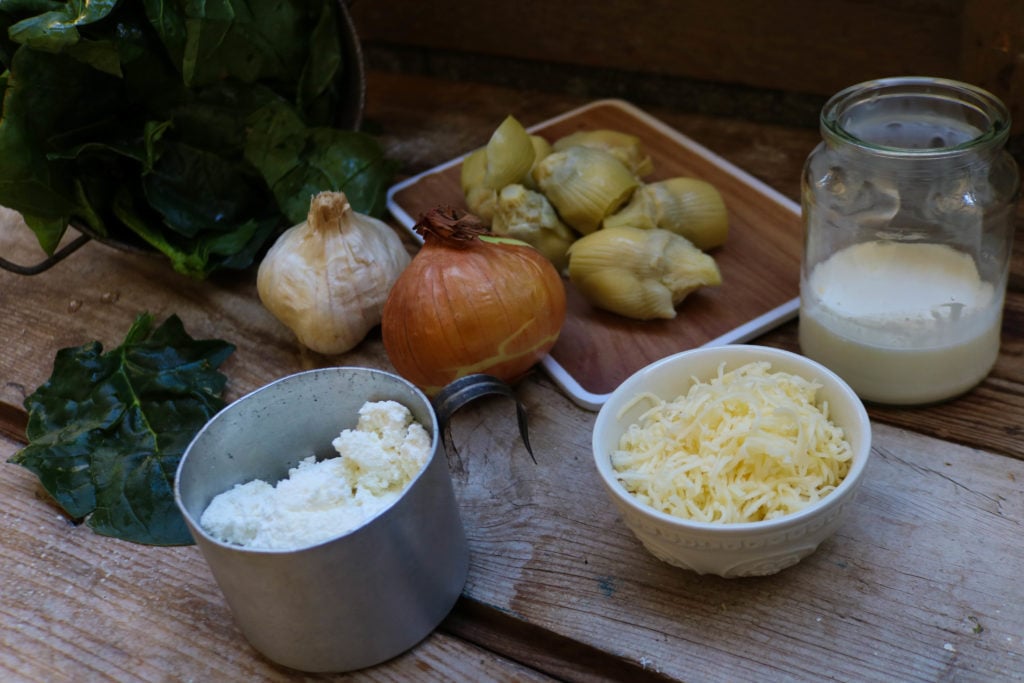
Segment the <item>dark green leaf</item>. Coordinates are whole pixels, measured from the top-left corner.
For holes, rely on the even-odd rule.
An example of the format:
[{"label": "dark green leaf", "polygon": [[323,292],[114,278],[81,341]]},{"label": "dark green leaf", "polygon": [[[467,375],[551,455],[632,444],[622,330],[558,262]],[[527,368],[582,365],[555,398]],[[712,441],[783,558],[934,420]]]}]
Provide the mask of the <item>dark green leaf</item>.
[{"label": "dark green leaf", "polygon": [[385,210],[387,186],[396,169],[395,163],[384,156],[383,150],[375,138],[359,132],[322,127],[313,130],[311,134],[312,153],[305,159],[306,167],[303,171],[308,183],[337,188],[345,192],[355,211],[379,217]]},{"label": "dark green leaf", "polygon": [[197,239],[176,238],[173,231],[152,229],[154,222],[145,212],[127,190],[123,188],[114,203],[115,214],[122,223],[131,227],[144,242],[166,256],[178,272],[197,278],[205,277],[218,268],[242,269],[251,265],[256,255],[278,226],[278,220],[276,216],[258,220],[249,220],[234,226],[231,230],[218,232],[206,231]]},{"label": "dark green leaf", "polygon": [[185,3],[184,23],[186,40],[181,58],[181,70],[186,84],[193,87],[214,83],[227,77],[250,83],[260,80],[284,80],[300,72],[308,50],[308,30],[312,23],[307,10],[309,3],[274,0],[209,0],[204,3]]},{"label": "dark green leaf", "polygon": [[321,99],[331,97],[331,87],[344,67],[342,56],[343,52],[335,7],[335,3],[328,0],[309,40],[311,48],[300,78],[297,102],[298,109],[311,121],[320,121],[316,113],[322,104]]},{"label": "dark green leaf", "polygon": [[65,3],[60,0],[0,0],[0,13],[10,14],[16,16],[32,16],[51,11],[59,10]]},{"label": "dark green leaf", "polygon": [[[6,206],[44,221],[65,220],[72,213],[74,205],[70,167],[65,163],[47,160],[46,134],[58,126],[64,115],[55,101],[55,94],[41,88],[23,87],[27,83],[51,83],[55,87],[68,86],[67,94],[73,97],[77,94],[76,76],[86,77],[81,68],[62,72],[58,57],[23,49],[17,51],[13,61],[18,75],[9,77],[9,87],[5,88],[0,133],[0,201]],[[55,244],[44,244],[50,252]]]},{"label": "dark green leaf", "polygon": [[120,77],[122,73],[117,45],[110,41],[97,41],[81,40],[74,45],[66,48],[67,53],[77,60],[90,65],[99,71]]},{"label": "dark green leaf", "polygon": [[121,75],[120,62],[117,42],[110,40],[92,40],[82,35],[80,30],[106,18],[114,8],[118,0],[72,0],[49,10],[13,24],[7,31],[10,40],[40,51],[54,53],[64,53],[98,70],[117,76]]},{"label": "dark green leaf", "polygon": [[251,166],[240,164],[204,150],[165,140],[162,154],[151,172],[143,177],[143,186],[148,202],[161,216],[165,225],[176,233],[189,238],[197,238],[203,231],[219,233],[232,231],[236,226],[251,219],[277,215],[277,206],[268,193],[262,179]]},{"label": "dark green leaf", "polygon": [[217,369],[235,349],[223,340],[192,340],[177,317],[172,315],[155,331],[151,315],[139,315],[120,346],[105,355],[99,341],[58,351],[50,379],[24,401],[30,417],[25,431],[30,443],[9,460],[34,472],[59,505],[73,518],[84,518],[99,533],[141,543],[165,545],[190,544],[191,538],[173,499],[173,480],[178,462],[195,433],[224,405],[221,395],[227,379]]},{"label": "dark green leaf", "polygon": [[40,244],[48,254],[54,254],[66,230],[68,222],[66,216],[54,218],[36,216],[25,212],[22,216],[27,226],[35,233]]},{"label": "dark green leaf", "polygon": [[175,64],[181,65],[187,40],[186,16],[183,7],[178,3],[161,0],[141,0],[149,24],[153,27],[159,39],[163,44],[164,50],[170,60]]},{"label": "dark green leaf", "polygon": [[62,5],[18,22],[9,29],[9,35],[14,41],[41,51],[56,53],[76,45],[81,38],[79,28],[106,18],[117,4],[118,0],[69,0]]},{"label": "dark green leaf", "polygon": [[269,106],[257,112],[249,122],[250,136],[245,158],[261,171],[282,210],[292,225],[306,218],[311,197],[326,188],[344,191],[355,211],[380,216],[384,209],[386,186],[394,171],[394,165],[385,159],[382,148],[374,138],[363,133],[322,127],[306,128],[294,112],[279,104]]},{"label": "dark green leaf", "polygon": [[0,28],[9,28],[22,45],[0,35],[0,56],[9,70],[0,76],[3,110],[0,114],[0,204],[23,213],[45,251],[52,252],[71,221],[113,241],[152,248],[166,255],[176,270],[201,278],[219,268],[250,267],[274,232],[305,217],[311,193],[327,190],[344,190],[358,210],[380,216],[394,166],[384,160],[378,144],[367,135],[328,128],[339,110],[339,85],[346,76],[336,0],[144,0],[135,2],[110,0],[0,0]]}]

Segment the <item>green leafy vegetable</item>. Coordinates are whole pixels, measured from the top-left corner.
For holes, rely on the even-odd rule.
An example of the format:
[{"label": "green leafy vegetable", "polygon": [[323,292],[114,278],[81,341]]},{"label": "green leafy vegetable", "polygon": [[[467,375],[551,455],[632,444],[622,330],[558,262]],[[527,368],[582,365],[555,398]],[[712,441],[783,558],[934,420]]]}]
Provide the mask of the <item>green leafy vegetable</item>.
[{"label": "green leafy vegetable", "polygon": [[224,404],[221,395],[227,379],[217,369],[236,347],[221,340],[193,340],[185,331],[179,318],[173,315],[154,331],[152,315],[140,314],[119,347],[105,354],[99,341],[58,351],[50,378],[24,401],[30,416],[26,431],[29,443],[8,461],[32,470],[59,505],[74,519],[87,518],[88,525],[100,534],[152,545],[181,545],[193,542],[173,496],[173,481],[180,458],[196,433]]},{"label": "green leafy vegetable", "polygon": [[379,217],[384,211],[384,193],[395,169],[373,136],[331,126],[343,106],[342,76],[357,65],[345,64],[338,0],[0,0],[0,62],[6,70],[0,77],[0,204],[19,211],[45,251],[52,254],[70,222],[94,235],[159,251],[182,273],[201,278],[219,268],[248,268],[276,231],[304,220],[311,196],[322,190],[344,190],[355,210]]}]

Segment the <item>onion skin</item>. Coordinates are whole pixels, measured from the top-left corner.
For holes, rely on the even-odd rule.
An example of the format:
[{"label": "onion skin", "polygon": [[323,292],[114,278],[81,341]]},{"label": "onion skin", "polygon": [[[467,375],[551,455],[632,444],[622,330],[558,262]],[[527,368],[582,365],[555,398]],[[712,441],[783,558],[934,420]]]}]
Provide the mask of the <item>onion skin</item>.
[{"label": "onion skin", "polygon": [[424,245],[396,281],[384,305],[381,327],[384,347],[395,370],[431,397],[455,379],[474,373],[487,373],[513,384],[552,349],[557,340],[566,316],[566,299],[564,283],[554,266],[534,248],[515,240],[487,237],[476,216],[434,209],[423,217],[416,228],[424,237]]}]

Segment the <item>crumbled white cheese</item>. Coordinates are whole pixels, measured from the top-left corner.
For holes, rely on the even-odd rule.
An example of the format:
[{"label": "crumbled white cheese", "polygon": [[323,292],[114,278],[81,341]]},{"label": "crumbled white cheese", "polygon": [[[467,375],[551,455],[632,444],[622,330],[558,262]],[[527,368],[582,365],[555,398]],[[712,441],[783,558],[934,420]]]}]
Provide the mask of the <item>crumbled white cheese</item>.
[{"label": "crumbled white cheese", "polygon": [[394,400],[365,403],[360,410],[357,427],[342,431],[332,443],[340,456],[317,462],[314,456],[306,458],[275,486],[259,479],[240,484],[214,498],[201,517],[200,524],[207,533],[222,541],[250,548],[271,549],[294,549],[313,545],[355,529],[393,504],[424,467],[430,455],[431,439],[422,425],[415,421],[407,408]]},{"label": "crumbled white cheese", "polygon": [[841,430],[828,419],[828,404],[819,406],[815,396],[820,385],[791,374],[769,371],[769,362],[753,362],[725,374],[720,366],[717,378],[692,385],[687,394],[668,402],[647,393],[636,397],[624,410],[643,400],[654,404],[624,433],[610,459],[622,485],[642,502],[667,514],[697,521],[727,523],[761,521],[792,513],[831,493],[848,473],[853,453]]}]

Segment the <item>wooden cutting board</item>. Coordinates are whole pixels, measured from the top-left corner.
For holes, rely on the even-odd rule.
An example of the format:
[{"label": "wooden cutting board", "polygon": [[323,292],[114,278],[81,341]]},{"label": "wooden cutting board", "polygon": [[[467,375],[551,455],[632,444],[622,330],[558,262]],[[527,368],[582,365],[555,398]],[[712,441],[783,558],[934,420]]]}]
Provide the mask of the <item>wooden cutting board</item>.
[{"label": "wooden cutting board", "polygon": [[[633,105],[619,100],[600,100],[529,128],[550,141],[579,130],[611,129],[639,136],[653,160],[655,172],[643,180],[649,182],[679,176],[696,176],[714,184],[722,195],[729,213],[730,231],[726,245],[712,251],[724,279],[721,286],[701,289],[685,299],[672,320],[636,321],[592,307],[566,278],[569,312],[558,342],[542,363],[554,380],[582,407],[597,411],[617,385],[636,371],[659,358],[699,346],[746,341],[797,315],[802,236],[800,206]],[[398,221],[409,230],[422,213],[437,206],[449,205],[466,208],[460,185],[460,168],[464,155],[391,187],[388,193],[388,208]]]}]

